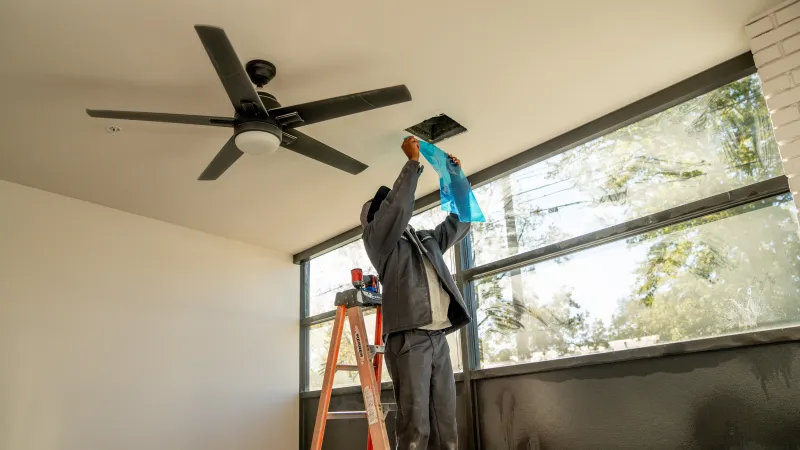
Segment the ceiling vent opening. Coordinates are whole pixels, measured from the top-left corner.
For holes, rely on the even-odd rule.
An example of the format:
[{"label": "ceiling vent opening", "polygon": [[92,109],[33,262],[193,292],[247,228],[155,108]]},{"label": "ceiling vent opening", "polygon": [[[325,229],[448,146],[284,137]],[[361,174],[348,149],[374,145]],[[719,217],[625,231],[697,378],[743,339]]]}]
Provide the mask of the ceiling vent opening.
[{"label": "ceiling vent opening", "polygon": [[440,115],[427,119],[405,130],[428,142],[434,144],[467,131],[467,129],[457,122],[445,114]]}]

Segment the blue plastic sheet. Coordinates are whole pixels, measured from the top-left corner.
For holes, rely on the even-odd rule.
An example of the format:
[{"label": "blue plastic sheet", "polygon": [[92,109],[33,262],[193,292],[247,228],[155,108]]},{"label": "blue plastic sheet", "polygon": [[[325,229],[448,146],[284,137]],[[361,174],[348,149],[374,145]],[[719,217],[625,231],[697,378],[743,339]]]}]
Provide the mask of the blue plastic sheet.
[{"label": "blue plastic sheet", "polygon": [[460,167],[453,163],[444,151],[432,144],[420,140],[420,152],[433,167],[440,179],[441,208],[445,211],[457,214],[461,222],[485,222],[484,216],[473,193],[469,182]]}]

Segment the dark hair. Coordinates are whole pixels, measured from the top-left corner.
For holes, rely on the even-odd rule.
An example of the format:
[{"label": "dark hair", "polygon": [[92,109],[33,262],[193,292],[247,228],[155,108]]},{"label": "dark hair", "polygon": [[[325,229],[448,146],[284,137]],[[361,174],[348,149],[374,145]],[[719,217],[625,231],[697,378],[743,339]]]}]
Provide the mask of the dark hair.
[{"label": "dark hair", "polygon": [[373,199],[368,212],[367,219],[367,224],[373,220],[375,214],[379,209],[382,203],[388,195],[391,190],[385,186],[381,186],[377,191]]}]

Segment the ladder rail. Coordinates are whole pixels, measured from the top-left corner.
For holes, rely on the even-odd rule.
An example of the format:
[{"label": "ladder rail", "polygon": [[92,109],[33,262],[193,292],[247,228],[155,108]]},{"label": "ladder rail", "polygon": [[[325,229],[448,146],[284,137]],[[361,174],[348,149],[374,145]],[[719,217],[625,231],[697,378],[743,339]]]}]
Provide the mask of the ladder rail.
[{"label": "ladder rail", "polygon": [[[370,353],[367,333],[361,308],[354,307],[348,309],[347,313],[353,337],[353,342],[357,364],[359,368],[359,375],[367,418],[369,433],[369,444],[376,450],[391,450],[385,425],[382,415],[380,400],[380,385],[375,376],[375,368],[373,364],[373,357]],[[379,357],[380,353],[376,353],[375,357]]]},{"label": "ladder rail", "polygon": [[[368,426],[368,450],[391,450],[385,423],[386,412],[395,409],[387,405],[381,406],[381,396],[380,382],[382,371],[382,312],[379,305],[377,309],[375,335],[375,345],[370,345],[361,307],[338,305],[336,312],[320,397],[312,441],[311,450],[321,450],[326,426],[327,420],[365,418]],[[358,371],[365,408],[365,411],[329,411],[331,396],[335,375],[338,370]],[[349,321],[357,365],[338,364],[345,319]],[[374,353],[370,347],[375,347]]]},{"label": "ladder rail", "polygon": [[[382,334],[382,306],[378,306],[376,310],[374,346],[380,346],[384,345]],[[378,395],[380,398],[380,390],[382,375],[383,354],[376,352],[373,358],[374,371],[378,386]],[[367,450],[374,450],[372,438],[368,431],[368,443]],[[384,420],[386,416],[384,412]]]},{"label": "ladder rail", "polygon": [[312,450],[321,450],[323,438],[327,422],[327,414],[329,407],[341,342],[346,312],[346,306],[338,306],[336,312],[331,339],[331,346],[329,350],[326,366],[323,379],[323,383],[320,397],[311,447]]}]

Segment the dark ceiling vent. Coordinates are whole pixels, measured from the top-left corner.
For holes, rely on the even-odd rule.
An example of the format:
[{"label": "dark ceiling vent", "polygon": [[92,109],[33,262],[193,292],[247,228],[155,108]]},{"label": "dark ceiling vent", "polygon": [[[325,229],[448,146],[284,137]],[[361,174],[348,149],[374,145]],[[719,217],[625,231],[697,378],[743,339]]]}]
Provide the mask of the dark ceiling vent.
[{"label": "dark ceiling vent", "polygon": [[427,119],[420,123],[412,126],[405,130],[428,142],[434,144],[467,131],[467,129],[457,122],[445,114],[440,115]]}]

